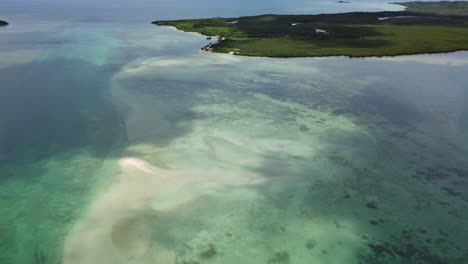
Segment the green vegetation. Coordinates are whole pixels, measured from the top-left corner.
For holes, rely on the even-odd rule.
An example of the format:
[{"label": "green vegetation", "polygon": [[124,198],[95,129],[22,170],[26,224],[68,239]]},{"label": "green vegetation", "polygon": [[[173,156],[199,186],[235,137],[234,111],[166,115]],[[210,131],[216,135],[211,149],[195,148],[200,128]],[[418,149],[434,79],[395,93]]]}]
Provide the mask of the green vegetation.
[{"label": "green vegetation", "polygon": [[[220,18],[160,21],[152,22],[157,25],[173,26],[180,30],[188,32],[197,32],[207,36],[217,36],[221,40],[202,49],[210,51],[250,56],[284,57],[329,56],[343,55],[354,57],[377,56],[388,56],[410,54],[449,52],[468,49],[468,16],[461,16],[468,6],[468,2],[410,2],[401,4],[409,7],[411,11],[393,12],[358,12],[335,14],[307,15],[267,15],[233,18]],[[449,16],[448,10],[452,10]],[[431,16],[424,16],[423,13]]]},{"label": "green vegetation", "polygon": [[187,32],[197,32],[207,36],[228,36],[234,38],[238,38],[247,37],[247,34],[238,28],[233,25],[227,22],[231,21],[226,18],[211,18],[207,19],[195,19],[172,21],[167,21],[153,22],[159,25],[163,25],[174,26],[178,29]]},{"label": "green vegetation", "polygon": [[5,21],[1,20],[0,21],[0,26],[5,26],[9,25],[9,23]]}]

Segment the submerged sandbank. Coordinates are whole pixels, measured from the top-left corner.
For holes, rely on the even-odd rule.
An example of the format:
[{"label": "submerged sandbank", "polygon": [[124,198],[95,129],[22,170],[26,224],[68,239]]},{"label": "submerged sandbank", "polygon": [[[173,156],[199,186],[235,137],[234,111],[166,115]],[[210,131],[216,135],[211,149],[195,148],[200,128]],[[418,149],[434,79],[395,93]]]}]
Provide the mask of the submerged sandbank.
[{"label": "submerged sandbank", "polygon": [[199,196],[222,194],[224,189],[228,186],[236,186],[248,184],[255,184],[263,179],[254,175],[229,174],[224,172],[217,174],[203,172],[177,171],[169,171],[158,168],[143,160],[129,157],[118,160],[120,172],[116,177],[115,182],[105,189],[92,205],[84,217],[69,234],[65,243],[64,264],[110,263],[153,263],[170,264],[175,263],[175,251],[158,241],[158,232],[154,227],[158,225],[158,217],[168,211],[175,210],[182,205],[201,197]]}]

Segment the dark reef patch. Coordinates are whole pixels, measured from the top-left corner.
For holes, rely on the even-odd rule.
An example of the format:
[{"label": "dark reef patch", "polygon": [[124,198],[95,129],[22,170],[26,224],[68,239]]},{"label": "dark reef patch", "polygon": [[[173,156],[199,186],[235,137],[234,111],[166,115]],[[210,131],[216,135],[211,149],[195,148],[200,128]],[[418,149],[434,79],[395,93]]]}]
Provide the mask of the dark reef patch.
[{"label": "dark reef patch", "polygon": [[315,240],[311,239],[309,239],[308,241],[307,239],[306,248],[310,250],[314,249],[317,244],[317,242]]},{"label": "dark reef patch", "polygon": [[452,189],[447,187],[443,187],[440,189],[446,191],[449,195],[454,196],[461,196],[462,194],[461,192],[455,191]]},{"label": "dark reef patch", "polygon": [[[375,264],[386,263],[414,263],[437,264],[458,264],[465,263],[466,252],[460,247],[448,239],[448,235],[442,231],[438,232],[443,236],[441,237],[436,233],[432,234],[423,228],[416,230],[404,230],[399,234],[395,235],[391,235],[389,240],[383,241],[370,241],[365,245],[370,249],[370,253],[359,252],[358,257],[362,263],[371,263]],[[438,248],[438,252],[457,251],[451,258],[446,258],[442,253],[434,253],[434,248]]]},{"label": "dark reef patch", "polygon": [[208,249],[199,253],[199,256],[203,259],[210,259],[217,255],[218,253],[218,252],[213,244],[209,244]]},{"label": "dark reef patch", "polygon": [[278,251],[280,252],[276,252],[274,256],[267,261],[268,264],[286,264],[290,263],[290,256],[288,252],[284,251]]},{"label": "dark reef patch", "polygon": [[372,209],[377,209],[378,207],[376,202],[374,201],[370,202],[369,202],[366,204],[367,208]]}]

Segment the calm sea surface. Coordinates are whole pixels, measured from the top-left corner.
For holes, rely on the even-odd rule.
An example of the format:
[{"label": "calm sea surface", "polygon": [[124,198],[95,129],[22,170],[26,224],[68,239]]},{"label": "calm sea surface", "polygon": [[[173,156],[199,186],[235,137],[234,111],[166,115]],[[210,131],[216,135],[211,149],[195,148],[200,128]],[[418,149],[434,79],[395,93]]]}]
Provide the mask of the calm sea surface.
[{"label": "calm sea surface", "polygon": [[342,57],[281,59],[245,57],[199,52],[208,41],[204,36],[151,25],[151,20],[202,17],[252,15],[271,13],[295,14],[352,11],[401,10],[399,6],[386,4],[382,1],[353,1],[349,4],[321,1],[180,1],[53,1],[0,1],[0,18],[13,24],[0,28],[0,264],[210,264],[264,263],[269,264],[420,264],[467,264],[468,254],[468,162],[468,52],[386,58],[351,59]]}]

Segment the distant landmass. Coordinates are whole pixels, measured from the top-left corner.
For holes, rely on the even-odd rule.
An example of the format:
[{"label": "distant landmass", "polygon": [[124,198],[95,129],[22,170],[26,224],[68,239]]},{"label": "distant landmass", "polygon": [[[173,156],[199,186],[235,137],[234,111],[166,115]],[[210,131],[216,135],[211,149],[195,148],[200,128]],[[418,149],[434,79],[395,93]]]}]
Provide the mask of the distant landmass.
[{"label": "distant landmass", "polygon": [[468,16],[468,1],[450,1],[428,2],[422,2],[416,1],[414,2],[392,3],[393,4],[401,5],[406,7],[406,11],[427,14],[445,15],[452,16]]},{"label": "distant landmass", "polygon": [[9,23],[5,21],[1,20],[0,21],[0,26],[5,26],[9,25]]},{"label": "distant landmass", "polygon": [[410,54],[437,53],[468,50],[468,2],[444,2],[417,2],[395,3],[406,7],[406,11],[366,12],[358,12],[331,14],[307,15],[266,15],[230,18],[191,19],[166,21],[154,21],[153,24],[164,26],[173,26],[180,30],[188,32],[197,32],[210,37],[217,36],[218,41],[208,45],[202,50],[248,56],[287,57],[328,56],[343,55],[353,57],[382,56],[390,56]]}]

